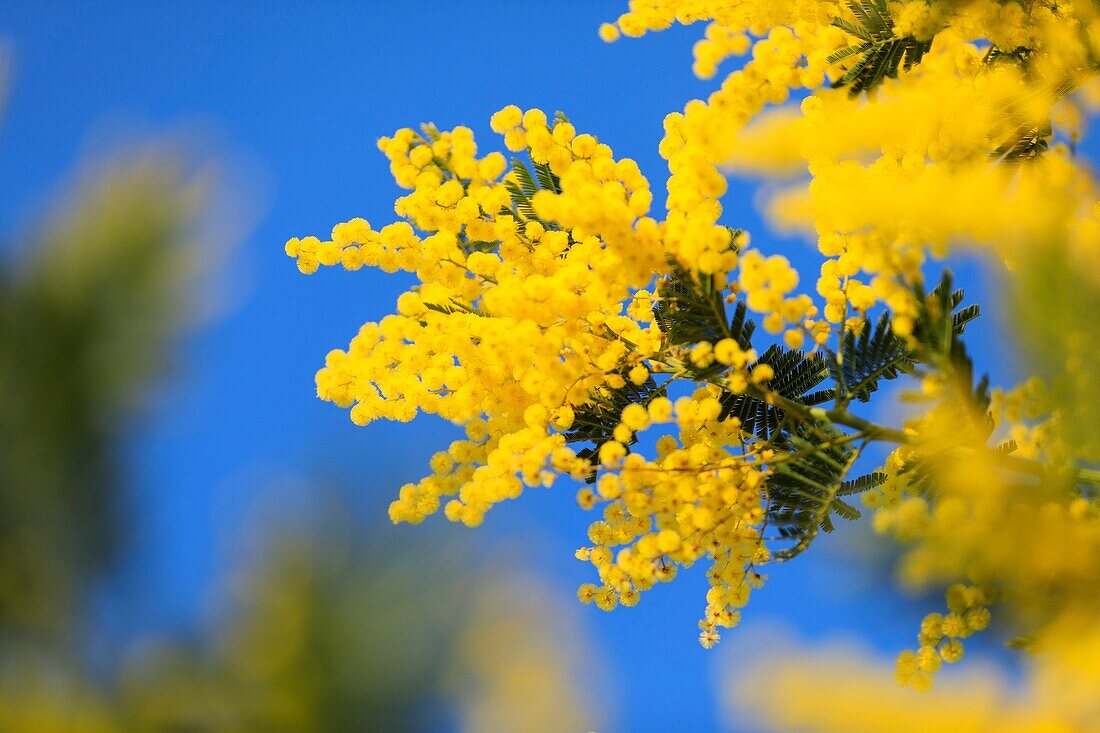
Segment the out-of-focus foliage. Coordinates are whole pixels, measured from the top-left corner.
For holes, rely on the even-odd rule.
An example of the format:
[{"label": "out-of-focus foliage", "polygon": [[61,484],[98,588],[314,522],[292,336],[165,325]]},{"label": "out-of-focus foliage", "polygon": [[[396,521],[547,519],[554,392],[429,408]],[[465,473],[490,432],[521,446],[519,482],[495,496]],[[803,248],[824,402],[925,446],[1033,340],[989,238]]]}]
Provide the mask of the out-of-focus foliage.
[{"label": "out-of-focus foliage", "polygon": [[472,733],[579,730],[600,719],[585,701],[594,676],[584,664],[557,603],[533,581],[508,574],[481,574],[476,568],[478,561],[460,548],[436,545],[393,558],[394,530],[373,532],[363,538],[335,512],[325,510],[308,521],[279,520],[264,529],[263,539],[225,584],[222,610],[201,640],[156,644],[137,656],[125,674],[124,695],[127,730],[167,733],[179,730],[215,733],[260,732],[424,731],[447,725]]},{"label": "out-of-focus foliage", "polygon": [[554,732],[587,729],[606,717],[589,705],[599,683],[598,670],[582,656],[583,641],[566,621],[569,615],[534,579],[476,570],[481,562],[459,547],[437,544],[395,561],[389,549],[396,533],[391,529],[365,535],[335,512],[324,510],[292,519],[277,517],[257,529],[259,540],[219,588],[217,610],[206,627],[195,636],[164,635],[133,644],[116,672],[90,673],[72,651],[58,653],[36,643],[13,648],[0,664],[0,729],[17,733],[341,733],[360,730],[401,731],[452,730],[474,733]]},{"label": "out-of-focus foliage", "polygon": [[70,652],[48,650],[40,643],[14,646],[6,643],[0,663],[0,730],[16,733],[118,733],[116,710],[91,675],[85,674]]},{"label": "out-of-focus foliage", "polygon": [[[125,675],[126,708],[136,731],[263,731],[422,730],[437,692],[442,651],[457,603],[457,588],[426,554],[391,562],[381,546],[362,547],[338,513],[328,513],[311,521],[291,523],[278,518],[221,587],[218,613],[199,639],[157,642],[136,657]],[[408,583],[403,572],[423,572],[424,585]]]},{"label": "out-of-focus foliage", "polygon": [[273,521],[222,589],[220,611],[197,638],[167,638],[107,654],[129,658],[120,669],[90,667],[84,655],[88,590],[116,552],[126,477],[119,458],[120,441],[142,400],[166,373],[175,340],[190,316],[201,251],[196,238],[203,212],[201,192],[169,158],[145,158],[84,181],[73,200],[64,201],[29,242],[14,248],[0,279],[0,374],[6,386],[0,405],[0,566],[0,730],[16,733],[318,732],[423,730],[452,720],[462,731],[577,730],[594,720],[578,681],[586,678],[573,647],[546,636],[561,620],[529,581],[512,586],[495,577],[476,584],[454,566],[463,555],[442,546],[393,560],[393,537],[372,534],[366,542],[339,510]]},{"label": "out-of-focus foliage", "polygon": [[1100,370],[1097,366],[1097,354],[1100,349],[1100,318],[1095,317],[1100,311],[1100,248],[1094,245],[1065,249],[1056,242],[1048,242],[1022,253],[1009,276],[1011,309],[1021,325],[1021,347],[1058,402],[1062,418],[1060,426],[1068,455],[1100,457],[1100,429],[1097,424],[1100,413]]},{"label": "out-of-focus foliage", "polygon": [[209,231],[206,193],[181,158],[157,154],[99,167],[47,213],[28,239],[6,246],[0,276],[0,435],[0,707],[0,731],[7,733],[341,733],[352,731],[468,730],[476,733],[578,730],[600,718],[586,704],[589,665],[582,666],[577,646],[557,639],[574,633],[533,579],[507,581],[498,575],[471,582],[471,554],[440,544],[396,557],[394,530],[366,534],[335,507],[274,517],[256,528],[258,539],[219,590],[217,612],[193,635],[166,633],[136,644],[117,628],[105,636],[122,644],[105,649],[91,611],[93,592],[126,545],[125,503],[129,490],[121,446],[150,394],[169,375],[175,343],[195,314]]},{"label": "out-of-focus foliage", "polygon": [[26,239],[8,248],[0,275],[0,378],[5,390],[0,404],[0,476],[0,622],[5,627],[47,628],[67,625],[86,582],[109,561],[121,534],[119,441],[135,409],[164,372],[172,353],[171,345],[188,316],[187,292],[193,285],[200,257],[195,238],[203,191],[167,156],[159,155],[117,165],[85,178],[73,194],[58,203]]}]

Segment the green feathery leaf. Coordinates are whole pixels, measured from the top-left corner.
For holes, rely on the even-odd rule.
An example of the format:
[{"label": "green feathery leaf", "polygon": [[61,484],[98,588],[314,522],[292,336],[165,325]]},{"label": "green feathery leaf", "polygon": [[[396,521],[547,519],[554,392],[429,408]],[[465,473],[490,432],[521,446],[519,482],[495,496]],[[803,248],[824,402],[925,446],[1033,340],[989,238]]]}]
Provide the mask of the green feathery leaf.
[{"label": "green feathery leaf", "polygon": [[859,336],[850,331],[845,334],[841,353],[843,358],[832,360],[831,368],[835,381],[846,386],[846,393],[841,396],[846,400],[853,397],[865,403],[877,388],[880,380],[891,380],[914,369],[914,357],[907,342],[892,331],[890,313],[883,312],[880,316],[874,329],[865,324],[863,331]]},{"label": "green feathery leaf", "polygon": [[897,78],[900,70],[907,70],[920,63],[931,46],[931,40],[919,40],[911,36],[900,37],[895,35],[893,22],[886,4],[880,0],[848,0],[847,4],[857,22],[838,17],[833,19],[832,25],[859,39],[860,43],[840,49],[829,56],[827,62],[832,64],[854,57],[859,57],[833,85],[834,89],[847,86],[852,97],[866,91],[872,89],[887,78]]},{"label": "green feathery leaf", "polygon": [[535,162],[533,166],[535,170],[535,176],[541,188],[556,193],[560,194],[562,191],[560,183],[560,179],[552,170],[548,164]]},{"label": "green feathery leaf", "polygon": [[653,308],[654,320],[673,346],[703,342],[715,343],[725,338],[735,338],[743,348],[748,348],[755,324],[746,318],[745,306],[739,303],[732,321],[728,319],[723,291],[714,285],[710,275],[698,276],[676,265],[671,274],[662,280],[657,286],[657,301]]},{"label": "green feathery leaf", "polygon": [[558,230],[558,225],[544,220],[536,213],[533,203],[534,196],[540,189],[540,182],[545,177],[543,187],[560,193],[560,182],[547,167],[545,171],[540,172],[539,164],[535,164],[536,172],[539,176],[538,181],[523,161],[513,158],[511,162],[511,167],[515,180],[505,180],[504,184],[511,197],[513,207],[512,211],[504,210],[504,214],[516,216],[520,221],[521,228],[525,229],[527,221],[537,221],[547,230]]},{"label": "green feathery leaf", "polygon": [[775,464],[766,484],[768,524],[777,529],[782,538],[792,541],[792,545],[774,553],[775,560],[786,561],[805,551],[820,531],[830,532],[834,530],[833,515],[849,521],[861,517],[859,510],[841,498],[864,491],[881,482],[880,474],[872,474],[849,481],[844,480],[858,456],[858,452],[831,423],[819,422],[812,425],[801,424],[788,436],[779,440],[789,450],[792,458]]},{"label": "green feathery leaf", "polygon": [[[589,461],[598,457],[600,448],[606,443],[614,439],[613,432],[620,422],[623,409],[632,404],[648,405],[652,400],[666,394],[666,384],[658,385],[651,376],[641,385],[636,385],[624,374],[625,385],[617,389],[604,388],[592,393],[590,402],[575,408],[573,425],[565,435],[567,443],[592,443],[577,452],[578,457]],[[587,483],[594,483],[598,474],[594,469],[586,478]]]},{"label": "green feathery leaf", "polygon": [[447,315],[454,314],[468,314],[483,317],[490,317],[489,314],[477,308],[452,298],[450,305],[444,304],[428,303],[424,303],[424,307],[429,310]]},{"label": "green feathery leaf", "polygon": [[[820,354],[807,355],[797,350],[790,351],[773,344],[751,368],[764,363],[772,368],[774,375],[768,384],[768,389],[784,398],[810,406],[820,404],[834,398],[834,392],[831,388],[811,392],[828,377],[829,371],[824,357]],[[727,392],[719,398],[722,409],[719,419],[738,418],[744,431],[755,434],[760,440],[769,441],[792,428],[784,423],[786,415],[783,409],[746,393]]]}]

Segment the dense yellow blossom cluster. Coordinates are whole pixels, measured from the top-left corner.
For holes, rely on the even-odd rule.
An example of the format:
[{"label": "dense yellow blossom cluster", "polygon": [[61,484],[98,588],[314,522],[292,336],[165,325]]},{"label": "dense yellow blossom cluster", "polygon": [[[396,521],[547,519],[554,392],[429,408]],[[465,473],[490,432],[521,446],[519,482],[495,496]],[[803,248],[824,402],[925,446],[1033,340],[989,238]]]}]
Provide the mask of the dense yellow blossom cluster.
[{"label": "dense yellow blossom cluster", "polygon": [[[1100,553],[1095,471],[1077,465],[1097,461],[1096,434],[1074,420],[1096,424],[1089,387],[1095,383],[1095,340],[1085,312],[1100,287],[1095,265],[1100,257],[1098,189],[1091,172],[1074,157],[1086,115],[1094,108],[1100,59],[1100,9],[1094,2],[972,0],[953,2],[935,0],[765,3],[742,0],[686,1],[636,0],[615,24],[622,35],[636,36],[677,23],[710,22],[695,50],[695,72],[709,78],[729,55],[752,55],[705,103],[690,102],[684,115],[721,118],[681,133],[674,148],[692,148],[692,136],[706,142],[700,157],[735,171],[793,181],[769,203],[775,223],[810,231],[825,258],[817,285],[826,321],[860,327],[854,315],[885,304],[898,334],[913,335],[919,303],[912,291],[928,255],[944,256],[954,244],[978,245],[1013,269],[1048,270],[1064,260],[1065,305],[1035,295],[1036,276],[1022,275],[1019,288],[1059,315],[1061,340],[1052,345],[1062,399],[1038,400],[1035,381],[1007,396],[995,393],[991,417],[1010,450],[989,453],[984,405],[942,373],[925,377],[925,392],[934,404],[926,415],[908,426],[886,468],[887,481],[863,498],[876,513],[876,528],[913,545],[902,566],[903,579],[919,585],[961,580],[989,585],[947,594],[952,614],[926,618],[918,649],[899,658],[898,679],[925,688],[939,663],[962,657],[961,639],[987,624],[986,596],[1006,601],[1017,620],[1035,634],[1069,609],[1097,613]],[[811,89],[798,106],[764,110],[801,86]]]},{"label": "dense yellow blossom cluster", "polygon": [[[942,255],[948,242],[984,243],[1012,261],[1012,249],[1055,236],[1095,252],[1096,182],[1073,160],[1072,143],[1080,137],[1083,112],[1094,86],[1100,42],[1100,11],[1092,2],[932,1],[843,3],[826,0],[774,3],[745,0],[636,0],[615,26],[628,37],[682,23],[709,21],[705,39],[696,46],[695,72],[709,78],[728,55],[751,55],[705,102],[692,102],[665,122],[669,133],[661,147],[671,161],[670,212],[680,196],[677,163],[680,156],[753,173],[784,177],[801,172],[811,175],[810,186],[796,185],[773,199],[772,214],[776,222],[813,231],[826,258],[818,291],[831,306],[824,314],[834,323],[844,319],[849,287],[862,305],[888,304],[905,328],[910,319],[907,284],[918,280],[926,251]],[[930,47],[913,70],[878,86],[873,104],[843,89],[829,90],[827,82],[840,80],[854,56],[829,64],[835,53],[863,43],[846,28],[860,29],[863,9],[888,8],[893,38],[929,41]],[[1030,158],[1050,144],[1041,165],[994,170],[989,156]],[[811,91],[795,115],[785,108],[764,112],[802,87]],[[680,177],[688,189],[705,190],[698,180]]]},{"label": "dense yellow blossom cluster", "polygon": [[[578,597],[605,610],[637,604],[640,593],[702,560],[710,585],[699,641],[711,647],[764,579],[760,566],[795,556],[835,519],[859,516],[845,498],[863,491],[877,528],[911,544],[902,573],[910,583],[948,585],[948,614],[926,617],[918,650],[901,655],[898,679],[925,688],[941,662],[959,661],[964,637],[988,624],[990,603],[1004,601],[1029,633],[1039,634],[1062,615],[1049,599],[1094,609],[1100,568],[1094,472],[1078,470],[1084,444],[1065,437],[1067,400],[1022,408],[1034,395],[995,395],[992,418],[959,337],[970,315],[923,282],[928,263],[960,242],[980,246],[1016,267],[1037,247],[1055,246],[1074,263],[1100,262],[1100,211],[1094,179],[1073,156],[1100,53],[1100,11],[1092,1],[633,0],[628,11],[598,31],[607,42],[702,20],[710,24],[695,50],[695,72],[711,78],[728,57],[748,56],[710,96],[666,117],[660,149],[669,171],[664,215],[653,213],[654,193],[639,167],[558,115],[508,106],[489,121],[515,160],[479,152],[469,128],[404,130],[379,141],[397,184],[410,191],[394,208],[403,221],[376,230],[360,218],[335,226],[329,239],[291,238],[285,248],[306,274],[325,264],[415,272],[419,283],[398,299],[395,314],[364,326],[346,350],[331,351],[316,379],[319,396],[349,410],[356,424],[432,413],[464,427],[467,436],[431,458],[431,476],[402,487],[389,512],[393,521],[417,523],[441,509],[450,520],[478,526],[491,506],[564,477],[587,481],[576,502],[598,515],[576,557],[593,565],[599,582],[580,586]],[[722,221],[729,170],[794,180],[769,206],[775,222],[811,231],[822,257],[814,295],[800,291],[800,276],[785,257],[749,247],[748,235]],[[917,371],[929,409],[901,430],[872,423],[848,411],[886,380]],[[899,443],[882,474],[850,475],[868,441]],[[1086,378],[1088,350],[1076,349],[1071,373]],[[761,325],[769,346],[754,347],[752,318]],[[652,455],[635,446],[656,438]],[[1073,547],[1091,558],[1074,564]]]},{"label": "dense yellow blossom cluster", "polygon": [[[395,206],[404,221],[375,230],[362,218],[336,225],[329,240],[310,237],[289,240],[286,249],[306,274],[325,264],[415,272],[421,284],[398,299],[397,313],[363,327],[346,351],[332,351],[317,376],[318,395],[350,410],[357,425],[380,419],[409,420],[424,411],[465,426],[467,437],[432,457],[432,475],[403,487],[389,511],[393,521],[419,522],[442,507],[447,517],[474,527],[492,505],[520,495],[525,487],[551,486],[561,474],[583,479],[598,467],[605,471],[594,489],[581,490],[577,500],[584,508],[604,508],[588,533],[592,544],[577,553],[596,567],[601,585],[581,587],[580,595],[605,609],[637,603],[639,593],[708,555],[712,582],[703,632],[704,644],[717,639],[715,627],[733,625],[751,587],[763,580],[751,565],[768,557],[761,538],[760,489],[767,470],[759,456],[735,456],[726,448],[744,443],[737,419],[721,419],[717,386],[673,402],[657,390],[651,374],[681,376],[701,366],[720,365],[722,383],[756,387],[768,380],[770,368],[731,338],[675,345],[654,320],[656,278],[668,279],[681,258],[666,242],[668,227],[647,216],[652,200],[649,184],[631,159],[616,160],[608,147],[560,118],[552,122],[540,111],[507,107],[490,121],[509,149],[526,152],[541,182],[523,165],[508,171],[500,152],[479,158],[469,129],[402,131],[380,141],[398,184],[413,190]],[[791,295],[799,279],[785,259],[748,250],[736,284],[753,310],[767,314],[775,332],[815,311],[808,297]],[[651,389],[644,403],[631,403],[612,416],[614,428],[592,456],[582,457],[566,444],[580,411],[628,384]],[[711,222],[708,232],[726,270],[734,268],[747,238]],[[675,422],[680,435],[662,437],[655,461],[627,452],[640,431]],[[728,285],[726,274],[707,276]]]}]

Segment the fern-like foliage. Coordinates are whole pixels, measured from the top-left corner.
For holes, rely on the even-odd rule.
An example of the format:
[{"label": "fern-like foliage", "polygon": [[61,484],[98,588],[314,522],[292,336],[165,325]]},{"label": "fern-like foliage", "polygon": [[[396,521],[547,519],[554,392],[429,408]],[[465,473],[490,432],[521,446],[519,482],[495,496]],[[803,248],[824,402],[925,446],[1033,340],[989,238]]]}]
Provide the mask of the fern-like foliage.
[{"label": "fern-like foliage", "polygon": [[791,542],[789,546],[775,552],[774,557],[781,561],[789,560],[804,551],[821,531],[832,532],[834,528],[834,517],[850,521],[860,518],[861,513],[848,499],[882,483],[886,475],[877,472],[846,480],[859,453],[844,435],[829,423],[820,422],[811,425],[803,423],[782,440],[792,459],[774,464],[772,474],[767,481],[767,517],[769,525],[777,530],[780,537]]},{"label": "fern-like foliage", "polygon": [[[840,354],[825,350],[809,354],[771,344],[749,369],[767,365],[774,372],[763,395],[755,385],[739,393],[725,387],[719,398],[719,420],[737,419],[745,436],[774,451],[765,497],[768,522],[785,544],[774,556],[786,560],[804,551],[819,533],[832,531],[836,518],[852,520],[861,516],[850,498],[882,483],[886,477],[881,472],[848,478],[859,453],[851,437],[822,415],[808,409],[836,399],[842,404],[854,399],[866,402],[882,381],[894,379],[926,363],[942,369],[945,362],[969,381],[972,369],[961,340],[965,328],[979,313],[977,306],[963,306],[963,291],[953,289],[950,272],[930,294],[917,289],[918,312],[912,335],[903,338],[893,331],[889,313],[881,314],[873,328],[844,336]],[[732,338],[746,351],[751,349],[755,327],[742,300],[735,301],[730,315],[725,290],[710,277],[673,265],[671,272],[658,283],[653,318],[671,348]],[[576,409],[573,427],[566,435],[567,442],[588,444],[577,455],[592,461],[603,445],[612,440],[623,410],[629,404],[648,405],[655,397],[666,395],[666,385],[658,385],[651,377],[642,385],[633,385],[624,375],[623,388],[598,390],[587,404]],[[686,367],[696,380],[722,385],[725,366],[716,363],[706,367]],[[909,482],[929,482],[926,467],[914,464]],[[975,391],[981,404],[988,404],[988,390],[981,381]],[[595,470],[586,479],[595,482]]]},{"label": "fern-like foliage", "polygon": [[831,367],[832,375],[839,385],[843,385],[845,399],[854,398],[866,403],[881,380],[892,380],[904,373],[912,371],[915,361],[914,355],[906,341],[892,331],[890,313],[883,312],[880,316],[874,328],[865,327],[859,336],[849,331],[845,336],[840,357],[832,361]]},{"label": "fern-like foliage", "polygon": [[1006,62],[1021,65],[1025,65],[1031,61],[1034,50],[1025,46],[1019,46],[1014,49],[1008,50],[992,44],[987,50],[983,58],[983,63],[990,65]]},{"label": "fern-like foliage", "polygon": [[[913,336],[916,343],[913,353],[914,361],[932,364],[955,382],[956,388],[971,392],[969,402],[975,406],[974,416],[970,425],[960,426],[957,435],[966,436],[970,447],[976,442],[986,446],[996,426],[990,410],[991,400],[989,377],[985,375],[975,379],[973,362],[961,338],[967,325],[980,315],[979,307],[974,304],[963,306],[964,292],[960,289],[954,289],[952,274],[946,270],[938,286],[926,295],[918,289],[918,317]],[[912,493],[923,494],[933,490],[935,477],[934,464],[939,451],[949,451],[958,444],[956,435],[946,435],[936,444],[926,444],[921,457],[902,468],[901,476]],[[993,449],[999,452],[1012,453],[1016,447],[1013,441],[1005,441]]]},{"label": "fern-like foliage", "polygon": [[[600,448],[606,443],[614,439],[613,433],[621,418],[622,411],[630,404],[638,404],[647,405],[657,397],[666,395],[666,386],[657,384],[651,376],[641,385],[635,385],[623,374],[625,385],[617,389],[604,388],[594,393],[589,403],[576,408],[572,429],[565,434],[567,443],[587,443],[591,444],[576,452],[579,458],[590,460],[598,456]],[[586,478],[587,483],[594,483],[597,475],[594,469]]]},{"label": "fern-like foliage", "polygon": [[512,171],[516,180],[506,180],[504,185],[510,193],[514,210],[524,218],[530,220],[539,220],[532,203],[532,199],[540,188],[525,163],[518,159],[512,159],[511,163]]},{"label": "fern-like foliage", "polygon": [[[834,391],[830,389],[815,390],[830,374],[825,358],[820,354],[807,355],[798,350],[788,350],[773,344],[754,365],[766,364],[773,368],[774,376],[768,385],[769,391],[787,399],[809,406],[817,405],[834,398]],[[721,408],[720,419],[735,417],[740,420],[743,430],[754,434],[761,440],[773,440],[781,433],[788,434],[793,426],[787,424],[784,409],[749,394],[726,392],[720,399]]]},{"label": "fern-like foliage", "polygon": [[521,227],[525,227],[525,221],[538,221],[546,230],[558,230],[558,226],[539,217],[533,205],[534,195],[544,189],[557,193],[561,193],[560,179],[547,164],[532,162],[534,174],[521,159],[512,158],[511,167],[515,180],[505,180],[504,184],[510,195],[512,203],[512,210],[505,209],[502,213],[516,216],[521,223]]},{"label": "fern-like foliage", "polygon": [[[1054,131],[1049,121],[1038,124],[1026,115],[1014,114],[1009,110],[1009,127],[1015,126],[1011,132],[1003,137],[994,140],[990,157],[994,162],[1007,164],[1020,163],[1035,159],[1049,150]],[[992,44],[983,58],[983,63],[990,66],[1001,64],[1011,64],[1026,70],[1031,64],[1035,50],[1025,46],[1019,46],[1013,49],[1004,49]],[[1074,82],[1070,81],[1051,90],[1051,94],[1057,99],[1073,92]]]},{"label": "fern-like foliage", "polygon": [[429,310],[447,315],[454,314],[468,314],[483,317],[489,317],[489,314],[471,305],[464,303],[457,299],[452,298],[450,304],[424,303],[424,307]]},{"label": "fern-like foliage", "polygon": [[548,164],[535,162],[533,164],[536,179],[541,188],[558,194],[562,193],[560,178],[552,170]]},{"label": "fern-like foliage", "polygon": [[[881,382],[914,371],[921,363],[933,363],[942,368],[945,363],[961,379],[972,384],[972,366],[961,339],[967,325],[980,315],[977,305],[963,306],[964,292],[953,288],[951,274],[947,272],[937,287],[927,294],[918,289],[918,316],[911,339],[903,338],[892,331],[889,313],[881,315],[875,325],[859,334],[849,333],[843,341],[841,354],[830,353],[829,358],[771,351],[762,358],[777,372],[768,389],[790,400],[809,406],[832,398],[837,393],[832,389],[809,391],[830,376],[844,403],[853,398],[866,402]],[[769,440],[782,457],[776,461],[767,484],[769,523],[792,545],[776,552],[776,559],[787,560],[803,552],[821,531],[832,531],[834,518],[856,519],[860,512],[846,499],[881,484],[887,476],[877,472],[851,479],[846,478],[859,452],[831,422],[785,420],[781,409],[744,395],[732,395],[727,398],[732,410],[759,438]],[[917,492],[928,491],[933,479],[929,465],[916,461],[904,470],[905,481]],[[975,400],[984,411],[989,405],[988,380],[981,379],[974,388]],[[993,429],[987,414],[985,438]]]},{"label": "fern-like foliage", "polygon": [[926,362],[942,357],[947,358],[957,367],[972,371],[972,364],[961,338],[967,325],[980,315],[980,307],[974,304],[963,307],[964,290],[953,288],[953,274],[945,270],[939,284],[927,295],[917,286],[918,316],[914,330],[913,337],[918,345],[919,357]]},{"label": "fern-like foliage", "polygon": [[671,274],[660,282],[657,289],[658,298],[653,310],[654,320],[665,335],[668,343],[674,346],[704,342],[714,343],[725,338],[735,338],[743,349],[751,348],[751,338],[756,325],[748,319],[744,302],[736,302],[732,319],[727,314],[724,292],[706,275],[700,276],[675,265]]},{"label": "fern-like foliage", "polygon": [[[724,288],[716,284],[712,276],[688,270],[674,260],[669,261],[671,272],[657,283],[657,301],[653,309],[654,321],[665,335],[668,344],[674,346],[706,342],[714,343],[725,338],[733,338],[744,351],[750,349],[755,323],[748,318],[745,303],[739,300],[735,303],[733,317],[729,317],[726,308],[726,294]],[[729,229],[731,246],[736,252],[740,229]]]},{"label": "fern-like foliage", "polygon": [[907,70],[920,63],[931,46],[931,40],[919,40],[911,36],[900,37],[895,35],[894,24],[885,0],[848,0],[847,4],[856,19],[855,23],[839,17],[833,19],[832,24],[855,38],[860,42],[834,52],[826,60],[831,64],[858,57],[841,78],[833,83],[833,88],[848,87],[852,97],[875,87],[887,78],[896,78],[902,69]]},{"label": "fern-like foliage", "polygon": [[990,157],[994,162],[1009,163],[1017,163],[1035,159],[1049,150],[1053,129],[1049,124],[1038,125],[1022,124],[1017,129],[1014,134],[1010,135],[997,145],[990,153]]},{"label": "fern-like foliage", "polygon": [[[889,313],[882,313],[873,328],[865,327],[859,335],[850,332],[845,335],[840,355],[830,352],[830,370],[843,403],[853,399],[866,403],[881,381],[888,381],[911,372],[933,352],[950,351],[952,343],[961,345],[961,338],[968,324],[980,315],[979,305],[962,306],[964,295],[963,290],[952,290],[950,273],[946,273],[940,284],[927,296],[918,291],[917,295],[923,310],[915,325],[913,339],[909,341],[893,332]],[[950,317],[942,321],[933,312],[946,314]],[[936,304],[932,309],[928,304],[929,298]],[[946,329],[949,333],[945,342],[942,338]]]}]

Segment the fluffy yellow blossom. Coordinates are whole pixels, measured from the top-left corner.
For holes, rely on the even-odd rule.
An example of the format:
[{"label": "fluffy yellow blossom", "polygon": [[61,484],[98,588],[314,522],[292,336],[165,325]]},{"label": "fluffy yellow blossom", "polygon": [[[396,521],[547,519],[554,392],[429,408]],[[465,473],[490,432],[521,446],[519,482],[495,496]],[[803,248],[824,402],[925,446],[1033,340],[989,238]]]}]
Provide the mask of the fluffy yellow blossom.
[{"label": "fluffy yellow blossom", "polygon": [[[926,617],[915,648],[898,657],[898,680],[925,689],[941,665],[963,657],[962,640],[989,625],[991,603],[1004,603],[1027,633],[1043,634],[1063,603],[1094,608],[1100,558],[1093,471],[1086,463],[1100,454],[1069,394],[1086,400],[1094,363],[1088,327],[1060,332],[1047,352],[1059,355],[1061,401],[996,393],[990,405],[960,338],[973,312],[959,307],[946,278],[938,290],[924,283],[925,269],[961,243],[982,248],[1011,268],[1032,262],[1037,245],[1065,253],[1066,270],[1080,279],[1082,305],[1094,303],[1100,236],[1096,186],[1067,143],[1084,133],[1075,91],[1096,75],[1100,14],[1093,2],[876,1],[632,0],[626,13],[597,31],[606,42],[699,21],[709,24],[695,51],[695,72],[709,78],[729,56],[747,57],[710,95],[666,116],[659,154],[668,162],[667,196],[659,202],[641,168],[559,114],[508,106],[491,116],[490,127],[519,159],[510,167],[500,150],[481,154],[469,128],[402,130],[378,142],[398,186],[407,190],[394,207],[400,221],[376,229],[360,218],[336,225],[329,238],[291,238],[284,248],[306,274],[326,265],[414,273],[417,283],[396,302],[396,313],[362,327],[345,350],[331,351],[316,378],[318,396],[348,410],[355,424],[434,413],[467,432],[431,461],[431,475],[402,487],[389,510],[393,521],[417,523],[441,510],[449,520],[476,527],[494,505],[566,479],[582,482],[576,501],[594,517],[579,556],[596,576],[577,596],[603,610],[637,605],[643,592],[701,562],[709,585],[698,641],[712,647],[766,579],[761,566],[793,558],[838,520],[859,517],[851,495],[862,492],[876,529],[906,544],[901,577],[912,586],[948,586],[948,613]],[[782,180],[767,206],[773,221],[808,232],[822,255],[811,295],[791,261],[726,223],[723,207],[730,169]],[[899,428],[869,422],[848,409],[903,373],[915,373],[927,411]],[[866,445],[877,440],[898,445],[881,474],[854,471]]]}]

